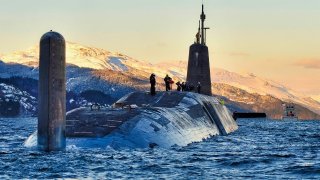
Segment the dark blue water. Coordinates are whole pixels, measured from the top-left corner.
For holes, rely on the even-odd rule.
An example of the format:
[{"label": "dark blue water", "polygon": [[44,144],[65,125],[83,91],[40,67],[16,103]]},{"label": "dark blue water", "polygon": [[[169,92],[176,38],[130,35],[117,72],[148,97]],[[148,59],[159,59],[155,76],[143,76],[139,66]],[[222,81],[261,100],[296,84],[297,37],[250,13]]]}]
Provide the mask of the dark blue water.
[{"label": "dark blue water", "polygon": [[23,178],[32,179],[71,178],[109,179],[113,178],[158,179],[156,178],[175,179],[276,179],[320,179],[320,121],[282,121],[260,120],[238,120],[239,130],[227,136],[218,136],[199,143],[195,143],[185,147],[175,147],[168,149],[157,148],[151,149],[127,149],[115,150],[111,148],[105,149],[92,149],[69,147],[64,152],[44,153],[23,146],[23,142],[36,128],[36,119],[0,119],[0,179],[19,179]]}]

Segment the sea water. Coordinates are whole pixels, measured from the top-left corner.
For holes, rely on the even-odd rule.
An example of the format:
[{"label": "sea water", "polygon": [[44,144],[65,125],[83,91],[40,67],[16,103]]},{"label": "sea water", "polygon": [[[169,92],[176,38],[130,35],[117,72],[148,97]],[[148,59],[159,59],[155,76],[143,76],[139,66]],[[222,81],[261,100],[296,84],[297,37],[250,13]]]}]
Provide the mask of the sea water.
[{"label": "sea water", "polygon": [[239,129],[235,132],[226,136],[218,136],[183,147],[162,148],[158,147],[141,149],[129,148],[117,149],[109,148],[81,148],[74,146],[67,146],[66,151],[48,153],[39,151],[34,148],[25,147],[24,142],[36,129],[37,122],[35,118],[20,118],[15,119],[0,119],[0,179],[53,179],[60,178],[83,179],[156,179],[160,178],[169,179],[292,179],[320,179],[320,121],[282,121],[259,119],[238,119]]}]

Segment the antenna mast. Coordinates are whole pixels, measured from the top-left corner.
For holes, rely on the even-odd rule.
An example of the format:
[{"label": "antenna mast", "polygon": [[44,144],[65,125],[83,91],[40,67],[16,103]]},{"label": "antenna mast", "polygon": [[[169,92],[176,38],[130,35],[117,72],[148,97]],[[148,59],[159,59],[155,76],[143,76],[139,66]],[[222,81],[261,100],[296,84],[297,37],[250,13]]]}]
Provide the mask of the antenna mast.
[{"label": "antenna mast", "polygon": [[204,13],[204,6],[202,2],[202,12],[200,16],[201,22],[201,44],[204,45],[205,45],[205,33],[204,22],[206,18],[206,15]]}]

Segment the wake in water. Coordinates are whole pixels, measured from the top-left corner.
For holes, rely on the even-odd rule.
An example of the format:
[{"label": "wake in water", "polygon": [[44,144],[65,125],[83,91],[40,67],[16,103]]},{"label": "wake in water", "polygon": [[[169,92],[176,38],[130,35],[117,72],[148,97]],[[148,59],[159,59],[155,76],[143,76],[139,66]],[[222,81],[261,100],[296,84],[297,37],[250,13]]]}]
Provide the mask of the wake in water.
[{"label": "wake in water", "polygon": [[320,173],[320,121],[278,121],[255,119],[246,120],[242,119],[238,120],[239,130],[227,136],[216,136],[201,142],[191,144],[184,147],[175,146],[170,148],[124,148],[116,149],[104,146],[100,147],[98,141],[96,147],[89,148],[68,144],[66,151],[47,153],[38,151],[33,148],[26,148],[23,144],[36,128],[36,119],[0,119],[1,136],[0,141],[0,179],[6,179],[35,178],[39,179],[62,178],[94,178],[98,179],[109,178],[152,178],[187,179],[210,179],[215,178],[248,179],[320,179]]}]

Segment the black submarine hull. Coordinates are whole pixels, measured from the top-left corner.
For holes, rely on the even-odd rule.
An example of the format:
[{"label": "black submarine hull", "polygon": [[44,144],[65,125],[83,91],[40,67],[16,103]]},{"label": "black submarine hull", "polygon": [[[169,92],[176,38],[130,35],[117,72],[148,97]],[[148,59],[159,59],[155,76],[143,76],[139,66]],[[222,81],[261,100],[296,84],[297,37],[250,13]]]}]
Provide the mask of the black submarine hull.
[{"label": "black submarine hull", "polygon": [[[76,109],[67,113],[66,120],[66,136],[74,140],[73,142],[80,146],[84,145],[88,146],[88,137],[93,144],[99,144],[99,147],[103,146],[124,147],[149,147],[153,146],[170,147],[175,145],[184,146],[194,142],[198,142],[215,135],[226,135],[238,129],[237,125],[228,109],[219,103],[217,99],[211,96],[204,95],[188,92],[159,92],[156,96],[152,96],[147,92],[135,92],[127,95],[116,102],[112,108],[107,108],[93,109],[89,107]],[[78,139],[86,139],[84,142]],[[72,144],[71,139],[68,143]]]}]

